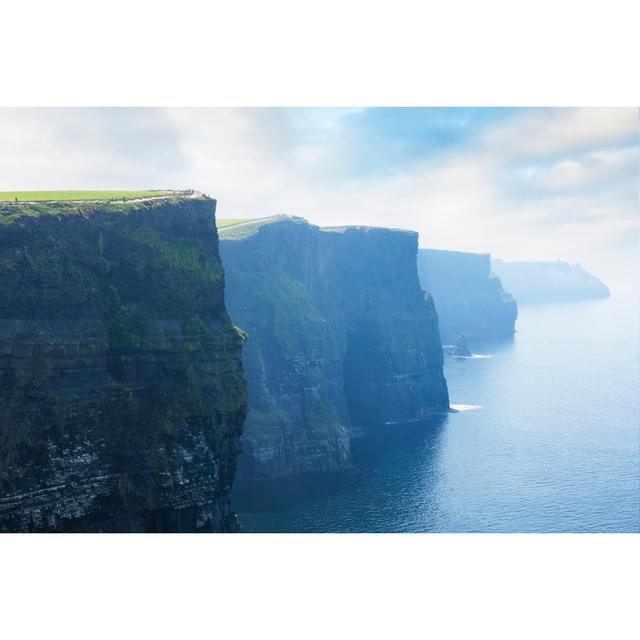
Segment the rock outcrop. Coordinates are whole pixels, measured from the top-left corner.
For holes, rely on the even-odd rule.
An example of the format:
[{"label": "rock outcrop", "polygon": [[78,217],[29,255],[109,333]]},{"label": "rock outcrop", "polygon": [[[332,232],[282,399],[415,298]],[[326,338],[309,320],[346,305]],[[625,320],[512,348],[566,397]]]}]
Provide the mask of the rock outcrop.
[{"label": "rock outcrop", "polygon": [[509,262],[498,260],[493,260],[492,265],[493,269],[520,303],[533,303],[556,302],[609,297],[610,293],[608,287],[600,280],[588,272],[579,264],[571,264],[562,261],[550,262]]},{"label": "rock outcrop", "polygon": [[232,320],[249,333],[242,357],[249,387],[250,408],[245,426],[238,475],[239,482],[250,482],[291,474],[342,469],[350,464],[350,440],[355,428],[366,428],[385,423],[415,421],[448,409],[448,392],[442,370],[442,355],[436,314],[431,298],[421,292],[416,271],[417,234],[405,231],[355,227],[322,229],[299,218],[283,216],[222,228],[220,249],[227,276],[226,301]]},{"label": "rock outcrop", "polygon": [[234,531],[238,522],[230,507],[229,494],[235,472],[246,405],[246,390],[240,358],[242,338],[230,321],[224,306],[224,276],[218,253],[214,201],[206,198],[171,198],[125,203],[0,204],[0,531]]},{"label": "rock outcrop", "polygon": [[500,337],[513,335],[517,316],[517,304],[513,297],[503,289],[501,281],[491,273],[491,262],[489,254],[479,254],[455,251],[420,249],[418,253],[418,271],[422,287],[432,295],[440,321],[440,331],[444,342],[453,342],[460,333],[471,338]]},{"label": "rock outcrop", "polygon": [[458,357],[471,357],[472,355],[467,343],[464,335],[460,335],[457,340],[454,346],[452,351],[452,355]]}]

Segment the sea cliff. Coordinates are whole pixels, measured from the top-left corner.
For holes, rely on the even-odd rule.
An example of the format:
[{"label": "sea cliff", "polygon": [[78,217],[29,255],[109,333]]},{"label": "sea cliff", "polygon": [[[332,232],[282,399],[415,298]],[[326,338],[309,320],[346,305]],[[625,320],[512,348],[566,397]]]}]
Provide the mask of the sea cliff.
[{"label": "sea cliff", "polygon": [[512,262],[495,260],[491,263],[493,269],[521,303],[533,303],[556,302],[597,298],[605,298],[610,296],[609,289],[600,279],[588,272],[579,264],[571,264],[562,261],[550,262]]},{"label": "sea cliff", "polygon": [[224,273],[219,259],[214,201],[207,198],[170,197],[138,202],[0,204],[0,491],[0,531],[234,531],[238,526],[229,501],[246,407],[246,390],[240,358],[242,338],[230,321],[224,306]]},{"label": "sea cliff", "polygon": [[238,481],[244,484],[291,474],[342,469],[350,465],[350,439],[357,431],[386,423],[417,421],[449,408],[447,388],[442,369],[442,356],[437,317],[431,298],[421,292],[416,269],[417,233],[379,228],[353,227],[322,229],[301,218],[281,216],[222,228],[220,249],[227,276],[226,302],[233,321],[249,333],[243,356],[249,391],[250,407],[243,435],[243,452],[239,460]]},{"label": "sea cliff", "polygon": [[418,253],[418,271],[422,287],[432,295],[440,321],[440,328],[443,340],[452,342],[461,334],[473,338],[478,338],[513,335],[517,316],[517,304],[513,297],[505,291],[500,280],[492,274],[490,255],[453,251],[426,249],[420,249]]}]

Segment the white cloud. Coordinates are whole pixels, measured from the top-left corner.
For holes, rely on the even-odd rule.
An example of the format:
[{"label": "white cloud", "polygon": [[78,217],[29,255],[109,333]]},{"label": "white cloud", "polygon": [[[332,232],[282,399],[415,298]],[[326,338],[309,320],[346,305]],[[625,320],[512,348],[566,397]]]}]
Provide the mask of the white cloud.
[{"label": "white cloud", "polygon": [[0,190],[17,190],[97,188],[153,188],[172,183],[172,176],[186,164],[187,160],[182,156],[177,132],[169,125],[165,112],[158,109],[0,109]]},{"label": "white cloud", "polygon": [[631,108],[577,108],[566,109],[537,110],[493,127],[486,133],[484,141],[486,145],[499,150],[505,154],[523,156],[539,156],[565,154],[588,149],[594,146],[615,145],[638,136],[638,110]]},{"label": "white cloud", "polygon": [[626,109],[527,110],[507,120],[489,125],[474,139],[436,158],[398,168],[395,174],[368,176],[354,169],[348,144],[358,144],[359,137],[342,137],[343,110],[204,109],[126,110],[0,110],[0,189],[196,187],[218,199],[220,217],[262,216],[277,213],[301,215],[320,225],[361,224],[401,227],[420,231],[420,245],[490,253],[506,259],[566,259],[582,263],[604,277],[638,262],[633,240],[637,235],[637,143],[638,111]]},{"label": "white cloud", "polygon": [[540,186],[547,189],[560,190],[599,186],[608,181],[631,176],[638,170],[638,163],[640,158],[638,146],[619,149],[588,152],[578,156],[559,160],[534,172],[533,179]]},{"label": "white cloud", "polygon": [[536,163],[530,163],[517,167],[512,173],[511,178],[518,189],[535,189],[558,192],[579,190],[593,192],[606,188],[608,184],[625,182],[628,187],[634,185],[634,176],[637,176],[640,151],[637,146],[614,149],[602,149],[571,156],[562,157],[556,160]]}]

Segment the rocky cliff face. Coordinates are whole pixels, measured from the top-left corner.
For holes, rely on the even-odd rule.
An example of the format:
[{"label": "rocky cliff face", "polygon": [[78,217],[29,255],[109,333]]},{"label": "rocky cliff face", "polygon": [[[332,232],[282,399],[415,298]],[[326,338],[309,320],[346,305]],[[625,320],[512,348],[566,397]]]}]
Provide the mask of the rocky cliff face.
[{"label": "rocky cliff face", "polygon": [[224,276],[219,259],[214,215],[216,202],[205,198],[171,198],[137,203],[2,205],[0,211],[0,531],[234,531],[238,525],[227,498],[234,478],[247,394],[240,359],[242,339],[228,318],[224,304]]},{"label": "rocky cliff face", "polygon": [[611,296],[608,287],[600,280],[588,272],[579,264],[570,264],[562,261],[550,262],[507,262],[499,260],[493,260],[492,267],[520,303],[532,303],[557,302],[595,298],[605,298]]},{"label": "rocky cliff face", "polygon": [[500,279],[491,274],[490,254],[478,254],[462,252],[425,249],[419,249],[418,254],[418,271],[422,288],[432,294],[440,321],[441,334],[444,341],[451,342],[460,334],[470,337],[508,336],[514,333],[517,314],[517,305],[513,297],[503,289]]},{"label": "rocky cliff face", "polygon": [[368,228],[320,229],[299,218],[277,217],[221,230],[221,253],[227,276],[227,306],[234,321],[250,335],[242,354],[249,387],[250,408],[243,436],[243,452],[239,461],[239,482],[248,482],[290,474],[341,469],[349,465],[351,428],[417,420],[448,409],[448,393],[442,370],[442,355],[436,314],[431,299],[422,296],[416,272],[417,235],[411,232]]}]

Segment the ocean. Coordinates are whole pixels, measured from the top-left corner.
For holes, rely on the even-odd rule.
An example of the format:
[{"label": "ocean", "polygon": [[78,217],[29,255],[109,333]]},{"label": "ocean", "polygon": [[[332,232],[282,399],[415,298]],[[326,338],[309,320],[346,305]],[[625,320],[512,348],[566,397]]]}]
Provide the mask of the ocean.
[{"label": "ocean", "polygon": [[457,358],[445,355],[445,369],[452,405],[462,410],[424,423],[393,425],[377,430],[353,442],[354,468],[344,473],[283,480],[252,492],[234,491],[233,500],[245,532],[637,532],[640,527],[640,421],[639,337],[637,291],[619,288],[610,299],[521,306],[514,338],[468,342],[473,353],[483,357]]}]

